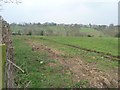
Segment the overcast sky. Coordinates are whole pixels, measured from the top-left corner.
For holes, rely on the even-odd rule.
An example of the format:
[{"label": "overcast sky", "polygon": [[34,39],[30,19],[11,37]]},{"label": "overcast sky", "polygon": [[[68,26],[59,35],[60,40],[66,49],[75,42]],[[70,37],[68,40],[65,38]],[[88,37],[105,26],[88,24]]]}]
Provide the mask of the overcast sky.
[{"label": "overcast sky", "polygon": [[84,24],[92,23],[90,24],[112,24],[110,23],[117,24],[118,22],[118,1],[120,0],[20,0],[23,2],[20,4],[3,4],[3,9],[0,13],[4,18],[6,20],[10,23],[17,22],[15,23],[32,22],[40,22],[42,23],[47,22],[64,23],[69,24],[73,23]]}]

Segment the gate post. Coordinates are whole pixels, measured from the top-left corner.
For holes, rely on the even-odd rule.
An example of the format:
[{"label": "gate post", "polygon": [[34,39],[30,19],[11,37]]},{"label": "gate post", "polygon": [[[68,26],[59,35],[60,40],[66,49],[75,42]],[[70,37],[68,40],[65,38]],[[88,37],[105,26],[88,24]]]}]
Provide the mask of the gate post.
[{"label": "gate post", "polygon": [[1,44],[3,45],[0,45],[0,90],[3,88],[5,88],[5,70],[6,56],[6,48],[5,44]]}]

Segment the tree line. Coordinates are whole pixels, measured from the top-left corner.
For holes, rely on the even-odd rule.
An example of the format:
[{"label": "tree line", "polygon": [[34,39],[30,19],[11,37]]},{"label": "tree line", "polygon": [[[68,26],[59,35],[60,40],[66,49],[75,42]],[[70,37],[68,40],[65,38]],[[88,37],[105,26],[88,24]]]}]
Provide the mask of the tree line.
[{"label": "tree line", "polygon": [[81,32],[82,28],[88,28],[93,29],[97,31],[99,31],[105,34],[107,34],[113,36],[117,36],[115,37],[119,36],[119,33],[117,32],[118,30],[118,25],[111,24],[109,25],[94,25],[90,24],[86,25],[82,24],[59,24],[51,22],[52,23],[47,22],[42,24],[40,23],[26,23],[18,24],[14,23],[10,24],[13,36],[14,35],[33,35],[48,36],[86,36],[91,37],[95,35],[86,34],[85,32]]}]

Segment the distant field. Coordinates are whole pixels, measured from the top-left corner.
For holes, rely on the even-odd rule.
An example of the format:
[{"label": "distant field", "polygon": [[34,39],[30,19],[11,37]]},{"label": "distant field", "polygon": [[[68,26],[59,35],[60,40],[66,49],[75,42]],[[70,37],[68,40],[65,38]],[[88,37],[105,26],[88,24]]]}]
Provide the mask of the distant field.
[{"label": "distant field", "polygon": [[[103,37],[105,38],[101,37],[103,38],[97,37],[96,38],[92,37],[88,38],[90,37],[42,37],[43,39],[47,39],[53,41],[55,41],[59,43],[72,45],[77,46],[79,47],[88,49],[93,50],[100,51],[98,52],[103,52],[107,54],[108,53],[113,55],[116,56],[118,55],[118,39],[117,38]],[[37,38],[37,36],[33,37],[37,39],[42,38],[38,36]]]},{"label": "distant field", "polygon": [[100,37],[105,36],[103,33],[103,32],[96,30],[92,28],[81,28],[80,32],[85,33],[87,34],[85,35],[92,35],[97,37],[98,36],[102,36]]}]

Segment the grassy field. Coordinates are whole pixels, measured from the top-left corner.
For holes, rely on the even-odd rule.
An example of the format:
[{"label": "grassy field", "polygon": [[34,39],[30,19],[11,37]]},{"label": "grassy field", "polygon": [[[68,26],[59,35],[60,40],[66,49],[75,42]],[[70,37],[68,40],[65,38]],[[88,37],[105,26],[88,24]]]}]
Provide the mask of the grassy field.
[{"label": "grassy field", "polygon": [[45,52],[33,52],[30,46],[26,43],[25,42],[23,37],[14,37],[15,56],[15,58],[17,65],[21,66],[22,69],[25,70],[25,73],[21,73],[20,71],[17,72],[16,81],[17,86],[25,87],[26,84],[31,81],[31,83],[29,87],[36,88],[40,88],[61,87],[61,86],[64,87],[69,87],[73,84],[70,78],[72,77],[70,75],[59,73],[61,72],[63,67],[60,65],[61,66],[57,66],[53,68],[54,67],[50,67],[49,68],[48,63],[53,62],[53,63],[57,62],[56,60],[48,58],[48,54]]},{"label": "grassy field", "polygon": [[86,35],[89,35],[97,37],[100,36],[100,37],[105,36],[103,33],[103,32],[96,30],[92,28],[81,28],[80,32],[82,33],[86,33]]},{"label": "grassy field", "polygon": [[[42,37],[35,36],[31,37],[28,38],[30,38],[34,41],[43,43],[43,44],[51,46],[53,48],[66,52],[66,56],[71,57],[78,57],[83,58],[84,61],[91,62],[98,62],[98,67],[99,65],[101,69],[102,67],[102,71],[103,70],[110,68],[109,69],[112,67],[115,68],[113,67],[118,67],[118,63],[117,62],[107,62],[111,59],[104,58],[102,55],[92,52],[85,51],[80,49],[76,48],[66,45],[67,44],[79,46],[85,48],[97,50],[99,51],[99,50],[103,52],[109,53],[109,51],[112,51],[113,56],[114,55],[118,55],[118,50],[117,52],[118,46],[118,42],[116,38],[90,38],[86,37],[88,38],[71,37]],[[115,42],[111,42],[112,39]],[[96,42],[100,42],[98,43],[96,45]],[[111,45],[109,44],[112,43]],[[114,59],[112,60],[114,61]],[[47,39],[49,40],[46,40]]]},{"label": "grassy field", "polygon": [[41,37],[37,36],[39,37],[34,36],[36,37],[32,37],[36,39],[41,39],[41,38],[50,40],[51,41],[55,41],[57,43],[65,44],[77,46],[83,48],[90,49],[91,50],[95,50],[100,52],[109,53],[109,54],[117,56],[118,54],[118,38],[104,37],[100,38],[102,37],[95,37],[97,38],[92,37],[88,38],[90,37]]},{"label": "grassy field", "polygon": [[[25,69],[25,73],[23,73],[19,71],[17,71],[16,80],[16,85],[19,87],[25,87],[30,81],[30,83],[29,87],[36,88],[49,88],[70,87],[88,87],[88,82],[90,82],[86,80],[82,80],[79,82],[73,82],[72,78],[72,74],[69,74],[69,70],[65,69],[64,74],[63,72],[64,68],[63,65],[59,64],[58,60],[54,58],[50,58],[49,55],[49,53],[45,51],[32,51],[32,47],[28,43],[30,39],[33,43],[39,43],[59,51],[63,52],[65,53],[61,53],[60,56],[65,58],[65,60],[67,60],[71,58],[75,58],[78,57],[86,63],[96,67],[98,69],[104,71],[102,72],[106,72],[110,73],[112,69],[113,70],[115,69],[116,70],[118,66],[118,62],[116,61],[111,60],[100,55],[96,53],[92,52],[85,51],[77,48],[71,47],[65,44],[69,44],[77,46],[84,48],[93,49],[107,53],[111,53],[113,55],[117,55],[117,49],[118,45],[117,40],[116,38],[93,38],[85,37],[87,38],[71,37],[54,37],[32,36],[13,36],[13,41],[15,49],[15,56],[16,64],[22,68],[24,71]],[[57,65],[53,67],[49,66],[50,62],[51,63],[57,64]]]}]

